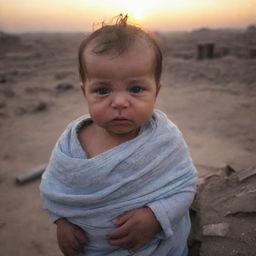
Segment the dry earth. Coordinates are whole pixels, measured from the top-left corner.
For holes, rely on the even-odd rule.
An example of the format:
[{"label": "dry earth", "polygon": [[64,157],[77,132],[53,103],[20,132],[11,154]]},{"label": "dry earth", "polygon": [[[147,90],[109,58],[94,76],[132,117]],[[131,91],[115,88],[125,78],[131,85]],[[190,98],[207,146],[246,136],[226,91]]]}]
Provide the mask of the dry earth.
[{"label": "dry earth", "polygon": [[[240,170],[256,165],[256,58],[250,58],[250,50],[256,43],[256,32],[252,29],[241,31],[215,31],[204,29],[188,33],[172,33],[160,34],[165,51],[165,61],[163,79],[163,87],[158,99],[157,107],[163,110],[179,126],[185,137],[198,170],[200,179],[197,198],[194,209],[196,231],[193,238],[196,245],[202,243],[200,255],[207,256],[220,255],[256,255],[255,240],[249,240],[255,236],[256,210],[252,203],[251,195],[255,206],[255,176],[240,182],[237,175]],[[38,188],[40,180],[17,186],[15,177],[43,163],[47,163],[52,148],[59,135],[70,121],[87,112],[87,108],[79,88],[76,55],[78,44],[83,36],[79,34],[33,34],[9,35],[0,33],[0,140],[1,144],[0,155],[1,166],[0,171],[0,201],[1,205],[0,216],[0,245],[1,255],[29,256],[40,255],[54,256],[61,255],[57,247],[55,232],[55,226],[51,224],[47,215],[42,211]],[[202,225],[228,222],[231,226],[237,224],[232,236],[228,232],[225,237],[215,236],[201,236]],[[198,61],[196,58],[196,45],[207,40],[216,43],[216,59]],[[243,192],[245,203],[248,198],[248,204],[226,200],[228,196],[236,198]],[[224,168],[228,162],[235,168],[239,164],[239,169],[227,176]],[[224,216],[233,204],[240,206],[236,213],[228,217]],[[248,212],[241,214],[241,207],[245,208]],[[199,255],[195,250],[193,255]],[[237,238],[241,242],[236,244]],[[249,203],[252,207],[247,208]]]}]

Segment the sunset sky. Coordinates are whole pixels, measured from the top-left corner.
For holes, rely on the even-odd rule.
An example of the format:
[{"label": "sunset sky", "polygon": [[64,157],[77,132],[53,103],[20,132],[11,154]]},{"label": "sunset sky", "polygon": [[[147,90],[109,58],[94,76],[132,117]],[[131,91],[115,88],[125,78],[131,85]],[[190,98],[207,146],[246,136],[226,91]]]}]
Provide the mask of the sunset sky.
[{"label": "sunset sky", "polygon": [[93,24],[104,20],[108,22],[113,17],[120,13],[127,13],[134,23],[151,30],[160,30],[165,31],[172,30],[189,30],[204,27],[215,28],[226,27],[245,27],[250,24],[256,24],[256,0],[156,0],[18,0],[0,0],[0,30],[8,32],[50,31],[90,31]]}]

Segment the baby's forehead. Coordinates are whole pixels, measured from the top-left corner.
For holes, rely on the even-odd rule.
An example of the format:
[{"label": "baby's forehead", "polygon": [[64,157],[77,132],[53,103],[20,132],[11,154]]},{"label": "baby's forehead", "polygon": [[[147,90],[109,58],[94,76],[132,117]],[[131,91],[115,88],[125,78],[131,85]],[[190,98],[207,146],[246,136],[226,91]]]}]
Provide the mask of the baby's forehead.
[{"label": "baby's forehead", "polygon": [[124,78],[131,77],[139,77],[147,75],[153,75],[155,67],[155,59],[154,54],[152,49],[145,44],[145,42],[139,41],[131,45],[127,50],[120,54],[114,52],[110,52],[102,54],[96,54],[92,51],[87,50],[85,54],[84,60],[86,67],[87,77],[105,77],[113,75]]},{"label": "baby's forehead", "polygon": [[84,50],[83,56],[85,58],[89,56],[108,56],[112,58],[123,55],[127,55],[128,56],[131,52],[135,53],[139,55],[143,55],[146,57],[151,56],[155,56],[154,48],[152,44],[149,41],[142,37],[137,37],[123,48],[119,49],[118,45],[112,45],[108,47],[105,45],[104,41],[101,41],[97,38],[91,41]]}]

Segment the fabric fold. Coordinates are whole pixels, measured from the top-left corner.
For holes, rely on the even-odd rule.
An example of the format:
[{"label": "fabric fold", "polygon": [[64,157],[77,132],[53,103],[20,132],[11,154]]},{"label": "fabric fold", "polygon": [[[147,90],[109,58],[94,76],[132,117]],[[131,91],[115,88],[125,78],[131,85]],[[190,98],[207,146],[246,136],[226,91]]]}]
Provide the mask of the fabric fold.
[{"label": "fabric fold", "polygon": [[[195,192],[196,176],[196,171],[189,154],[187,146],[178,128],[159,110],[155,110],[151,120],[141,129],[137,137],[113,148],[93,158],[88,159],[82,149],[77,137],[77,130],[81,123],[91,119],[88,115],[80,118],[71,123],[60,137],[54,148],[47,168],[42,177],[40,188],[44,206],[50,215],[68,218],[72,223],[82,225],[92,239],[91,245],[87,248],[86,255],[114,255],[112,251],[117,249],[106,244],[105,235],[115,228],[111,222],[111,220],[129,210],[159,202],[163,199],[170,198],[178,193],[187,193],[193,196]],[[151,249],[146,248],[153,253],[160,246],[150,242]],[[184,232],[188,232],[186,226],[190,226],[188,217],[182,225]],[[167,227],[162,227],[169,232],[168,237],[174,236],[175,230],[170,231]],[[163,217],[162,223],[169,225],[170,221]],[[103,248],[109,248],[109,254],[103,253]],[[139,252],[133,255],[152,255]],[[187,200],[186,204],[187,210],[191,200]],[[118,255],[126,255],[120,250]],[[159,212],[159,216],[167,214]],[[90,229],[89,234],[87,229],[89,224]],[[173,247],[178,246],[174,244],[169,246]]]}]

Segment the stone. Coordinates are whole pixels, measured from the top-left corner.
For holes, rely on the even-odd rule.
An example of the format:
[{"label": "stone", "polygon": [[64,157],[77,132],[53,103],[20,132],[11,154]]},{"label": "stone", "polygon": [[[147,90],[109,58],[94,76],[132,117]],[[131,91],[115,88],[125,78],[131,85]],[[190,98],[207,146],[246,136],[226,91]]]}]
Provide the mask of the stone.
[{"label": "stone", "polygon": [[205,236],[214,236],[225,237],[229,231],[230,227],[230,224],[228,223],[216,223],[218,224],[214,224],[204,225],[202,228],[202,234]]}]

